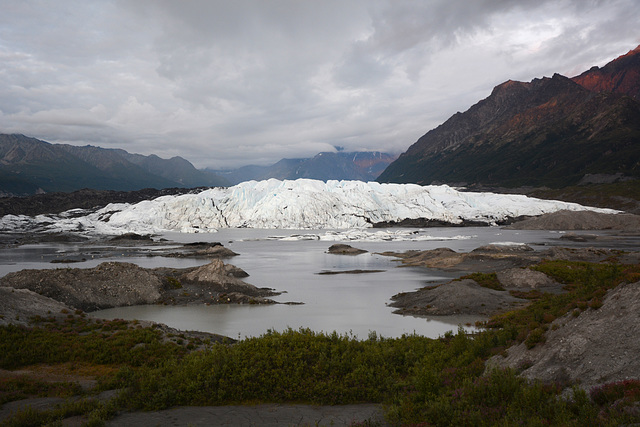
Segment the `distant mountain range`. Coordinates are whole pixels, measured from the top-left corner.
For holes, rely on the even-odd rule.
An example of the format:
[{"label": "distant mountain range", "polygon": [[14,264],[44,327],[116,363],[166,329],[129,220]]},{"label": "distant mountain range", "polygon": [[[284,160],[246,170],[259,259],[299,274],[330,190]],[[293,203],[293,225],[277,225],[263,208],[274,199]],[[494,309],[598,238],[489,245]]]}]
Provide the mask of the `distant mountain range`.
[{"label": "distant mountain range", "polygon": [[457,113],[441,125],[425,134],[383,172],[377,181],[384,182],[430,184],[437,183],[501,187],[544,186],[558,188],[577,184],[594,176],[625,180],[640,178],[640,46],[601,68],[595,67],[571,79],[558,74],[529,82],[508,81],[496,87],[488,98],[482,100],[463,113]]},{"label": "distant mountain range", "polygon": [[199,170],[182,157],[163,159],[155,155],[132,154],[122,149],[107,149],[94,146],[75,146],[64,144],[53,144],[19,134],[0,134],[0,196],[15,195],[21,196],[41,193],[70,192],[86,188],[97,190],[130,191],[152,188],[157,189],[227,186],[250,180],[307,178],[323,180],[353,180],[372,181],[398,156],[377,152],[330,152],[318,154],[312,158],[296,159],[283,159],[271,166],[247,166],[233,170],[214,171],[209,169]]},{"label": "distant mountain range", "polygon": [[38,193],[67,192],[85,188],[100,190],[111,190],[128,191],[146,188],[155,188],[159,189],[176,187],[187,188],[207,186],[222,186],[229,185],[226,181],[212,174],[197,170],[191,163],[180,157],[164,159],[154,155],[147,156],[132,154],[120,149],[107,149],[91,146],[80,147],[62,144],[54,144],[17,134],[0,134],[0,194],[9,195],[28,195]]},{"label": "distant mountain range", "polygon": [[312,158],[288,159],[283,159],[271,166],[258,166],[252,165],[230,170],[207,170],[227,180],[234,185],[244,181],[274,178],[282,180],[303,178],[323,180],[349,180],[374,181],[397,156],[388,153],[374,152],[339,152],[321,152]]}]

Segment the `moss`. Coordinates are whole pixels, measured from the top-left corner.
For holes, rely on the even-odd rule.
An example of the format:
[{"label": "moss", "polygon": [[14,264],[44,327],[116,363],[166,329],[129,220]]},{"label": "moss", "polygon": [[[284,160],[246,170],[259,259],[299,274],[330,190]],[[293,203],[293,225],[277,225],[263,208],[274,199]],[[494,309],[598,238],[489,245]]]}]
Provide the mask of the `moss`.
[{"label": "moss", "polygon": [[180,289],[183,287],[180,281],[174,277],[172,276],[167,276],[165,280],[169,289]]}]

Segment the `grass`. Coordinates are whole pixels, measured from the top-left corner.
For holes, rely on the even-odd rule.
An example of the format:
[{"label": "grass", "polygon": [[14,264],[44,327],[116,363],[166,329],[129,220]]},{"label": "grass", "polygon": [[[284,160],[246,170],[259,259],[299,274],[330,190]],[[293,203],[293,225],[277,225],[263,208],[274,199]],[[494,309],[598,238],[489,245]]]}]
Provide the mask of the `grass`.
[{"label": "grass", "polygon": [[[388,421],[394,425],[617,425],[639,422],[640,383],[636,380],[605,385],[589,393],[574,388],[571,399],[560,398],[561,385],[529,383],[509,369],[485,372],[485,361],[514,343],[524,342],[531,346],[539,345],[554,319],[566,314],[598,309],[607,290],[618,284],[640,279],[640,266],[563,262],[545,262],[535,267],[565,284],[567,293],[559,295],[536,293],[530,295],[531,304],[526,308],[497,316],[486,323],[484,331],[470,336],[462,330],[433,339],[412,335],[395,338],[382,338],[373,333],[365,341],[346,335],[317,333],[307,329],[278,332],[271,331],[258,338],[249,338],[236,343],[208,343],[191,339],[187,336],[167,337],[158,330],[122,321],[96,321],[72,314],[63,322],[37,318],[31,328],[0,326],[0,368],[13,369],[39,364],[75,363],[81,366],[92,366],[99,382],[96,391],[114,389],[123,390],[118,397],[108,402],[97,402],[71,384],[44,384],[36,382],[7,381],[0,383],[0,395],[4,402],[31,396],[53,395],[57,396],[80,395],[82,403],[69,403],[50,411],[25,410],[3,425],[30,425],[56,422],[71,413],[83,413],[89,425],[99,425],[119,410],[155,410],[180,405],[219,405],[270,402],[333,405],[367,402],[384,404]],[[492,282],[491,274],[473,278]]]}]

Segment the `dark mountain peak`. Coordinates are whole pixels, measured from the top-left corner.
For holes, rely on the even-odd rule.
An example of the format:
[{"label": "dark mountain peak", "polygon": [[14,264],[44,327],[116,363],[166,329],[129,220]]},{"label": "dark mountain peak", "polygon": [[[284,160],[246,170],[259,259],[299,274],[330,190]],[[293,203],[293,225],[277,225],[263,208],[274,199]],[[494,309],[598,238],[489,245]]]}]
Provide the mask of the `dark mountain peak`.
[{"label": "dark mountain peak", "polygon": [[[407,150],[406,155],[430,154],[446,150],[454,150],[471,141],[483,141],[475,136],[487,132],[493,132],[513,121],[529,122],[550,120],[550,114],[559,111],[563,112],[572,108],[577,103],[583,101],[591,96],[590,92],[566,77],[556,73],[551,77],[536,78],[529,82],[524,82],[509,80],[495,87],[490,96],[480,101],[463,113],[458,113],[454,115],[441,125],[426,134]],[[535,108],[535,115],[526,114]]]},{"label": "dark mountain peak", "polygon": [[84,187],[89,187],[99,190],[135,190],[145,188],[193,187],[227,185],[226,181],[212,175],[197,170],[191,163],[180,157],[164,160],[157,156],[146,156],[129,153],[121,149],[107,149],[89,145],[83,146],[75,146],[64,144],[54,144],[17,134],[0,134],[0,194],[27,195],[39,191],[51,192],[60,191],[72,191]]},{"label": "dark mountain peak", "polygon": [[610,62],[602,67],[593,67],[589,70],[573,78],[572,80],[587,89],[594,92],[610,92],[623,94],[631,97],[640,102],[640,45],[634,49]]},{"label": "dark mountain peak", "polygon": [[519,81],[509,80],[494,87],[490,95],[487,99],[501,105],[506,104],[510,104],[515,100],[525,96],[530,90],[530,83],[523,82]]},{"label": "dark mountain peak", "polygon": [[65,157],[62,153],[57,152],[52,144],[40,141],[38,139],[19,134],[0,134],[0,164],[6,165],[17,164],[27,164],[36,161],[57,161]]},{"label": "dark mountain peak", "polygon": [[626,95],[640,94],[640,50],[636,49],[601,68],[594,68],[578,77],[571,79],[557,73],[549,77],[537,78],[528,83],[510,80],[496,86],[488,97],[478,102],[463,113],[457,113],[442,124],[426,133],[380,175],[380,182],[408,182],[427,184],[437,182],[482,184],[507,186],[534,185],[562,186],[576,183],[587,173],[618,173],[631,176],[639,176],[638,161],[640,157],[640,103]]},{"label": "dark mountain peak", "polygon": [[492,95],[496,93],[500,93],[504,91],[509,91],[521,89],[526,89],[527,83],[519,81],[512,80],[510,79],[494,87],[493,92],[492,90]]}]

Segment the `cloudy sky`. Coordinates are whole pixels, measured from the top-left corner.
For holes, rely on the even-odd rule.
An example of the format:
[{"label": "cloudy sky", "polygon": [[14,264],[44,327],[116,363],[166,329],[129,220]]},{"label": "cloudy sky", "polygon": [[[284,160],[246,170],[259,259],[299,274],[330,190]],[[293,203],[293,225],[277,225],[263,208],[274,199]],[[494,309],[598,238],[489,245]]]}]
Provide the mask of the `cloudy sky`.
[{"label": "cloudy sky", "polygon": [[282,158],[306,157],[341,146],[348,150],[404,151],[422,135],[458,111],[463,111],[490,94],[494,86],[508,79],[526,81],[558,72],[571,78],[594,65],[602,65],[640,44],[640,2],[636,0],[369,0],[0,0],[0,133],[21,133],[51,142],[125,149],[130,152],[168,157],[180,155],[199,167],[229,168],[249,164],[270,164]]}]

